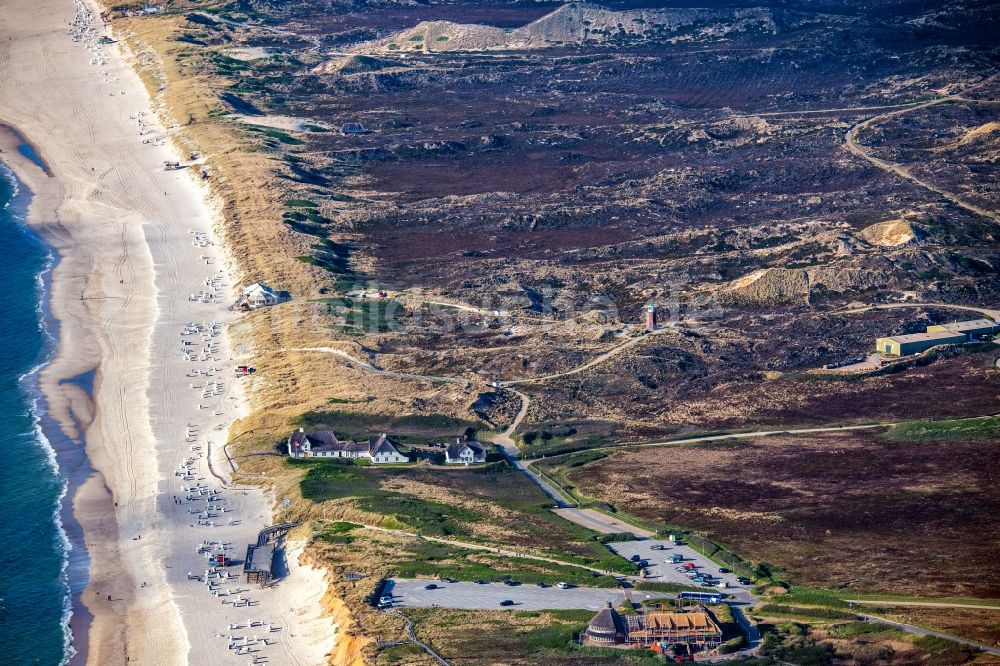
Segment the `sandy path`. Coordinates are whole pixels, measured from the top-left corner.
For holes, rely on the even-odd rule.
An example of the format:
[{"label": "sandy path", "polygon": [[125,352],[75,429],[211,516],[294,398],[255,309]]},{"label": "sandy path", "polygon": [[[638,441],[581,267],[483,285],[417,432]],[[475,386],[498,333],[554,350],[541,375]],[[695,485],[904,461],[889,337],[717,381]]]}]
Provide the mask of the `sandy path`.
[{"label": "sandy path", "polygon": [[[96,47],[95,36],[104,29],[71,0],[7,0],[0,5],[0,121],[17,128],[44,158],[50,173],[11,150],[10,137],[3,143],[4,158],[34,195],[28,218],[62,257],[52,276],[51,310],[59,322],[60,344],[57,357],[42,375],[52,414],[71,438],[82,429],[95,474],[77,489],[71,501],[90,553],[90,582],[81,600],[93,616],[86,653],[88,664],[202,664],[247,663],[218,636],[232,624],[262,618],[283,627],[261,653],[273,664],[318,664],[333,646],[334,627],[318,615],[323,573],[292,562],[289,578],[274,589],[253,592],[254,607],[231,608],[185,574],[195,564],[204,569],[205,555],[195,555],[195,545],[205,539],[232,541],[237,552],[269,521],[269,503],[259,490],[223,490],[217,503],[226,505],[224,528],[200,524],[186,509],[205,501],[174,503],[184,484],[222,485],[208,473],[203,455],[210,439],[220,445],[241,403],[223,333],[230,286],[223,253],[212,241],[213,216],[200,185],[187,172],[164,172],[163,161],[180,159],[169,144],[138,78],[127,68],[119,46]],[[92,403],[59,382],[96,369]],[[182,328],[189,322],[219,322],[216,334],[190,335],[192,347],[182,345]],[[185,457],[192,457],[191,482],[173,474]],[[215,288],[217,299],[188,300],[188,294]]]},{"label": "sandy path", "polygon": [[858,136],[861,131],[891,118],[909,113],[913,111],[945,103],[992,104],[994,100],[981,100],[963,97],[964,94],[980,88],[995,79],[994,75],[953,94],[910,105],[900,109],[874,116],[853,125],[845,135],[845,147],[852,153],[864,159],[886,172],[897,175],[941,196],[956,205],[974,214],[989,218],[1000,223],[1000,214],[975,205],[957,194],[946,190],[913,174],[906,165],[890,163],[877,157],[862,144],[858,144]]}]

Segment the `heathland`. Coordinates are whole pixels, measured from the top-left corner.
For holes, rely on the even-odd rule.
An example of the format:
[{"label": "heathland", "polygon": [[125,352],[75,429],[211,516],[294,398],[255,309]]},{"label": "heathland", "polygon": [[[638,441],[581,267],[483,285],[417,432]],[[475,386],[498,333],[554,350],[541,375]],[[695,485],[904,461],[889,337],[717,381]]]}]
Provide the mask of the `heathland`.
[{"label": "heathland", "polygon": [[[341,3],[171,0],[157,13],[138,12],[139,3],[107,4],[109,21],[155,101],[179,125],[175,142],[202,155],[196,167],[219,204],[219,230],[239,284],[261,281],[292,293],[292,301],[244,315],[230,327],[233,348],[257,371],[243,382],[250,411],[231,425],[228,449],[239,481],[272,489],[277,519],[303,519],[304,561],[328,567],[326,605],[340,626],[334,663],[423,663],[416,645],[385,647],[408,636],[403,616],[377,612],[369,602],[378,580],[387,575],[612,584],[604,573],[631,573],[596,534],[552,515],[550,499],[499,458],[478,469],[449,470],[430,460],[399,468],[285,459],[284,442],[294,428],[329,427],[345,438],[385,432],[412,451],[464,434],[515,445],[582,500],[658,529],[683,528],[691,537],[731,549],[750,565],[772,607],[760,609],[767,658],[797,663],[974,659],[964,648],[873,632],[844,616],[846,595],[884,592],[943,597],[996,598],[990,516],[997,504],[993,426],[937,423],[995,412],[998,351],[992,342],[943,349],[873,372],[835,375],[822,367],[870,353],[875,338],[998,312],[997,242],[997,9],[980,3],[880,2],[869,8],[835,0],[801,7],[736,1],[718,9],[652,9],[632,3]],[[456,663],[587,663],[627,658],[576,652],[569,640],[587,622],[584,614],[408,609],[417,635]],[[916,421],[892,428],[643,448],[613,448],[695,434]],[[660,329],[644,337],[645,308],[657,305]],[[461,639],[491,628],[524,641]]]}]

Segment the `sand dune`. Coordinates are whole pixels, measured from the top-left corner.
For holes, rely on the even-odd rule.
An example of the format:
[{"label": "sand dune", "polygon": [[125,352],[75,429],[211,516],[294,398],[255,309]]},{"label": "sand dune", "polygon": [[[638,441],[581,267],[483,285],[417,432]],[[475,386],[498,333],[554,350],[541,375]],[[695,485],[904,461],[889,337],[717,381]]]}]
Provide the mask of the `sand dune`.
[{"label": "sand dune", "polygon": [[[276,622],[285,634],[264,652],[270,663],[322,663],[324,654],[333,648],[334,628],[315,605],[317,575],[292,561],[290,577],[276,589],[248,593],[260,604],[245,610],[228,606],[185,575],[193,567],[204,567],[205,557],[194,552],[202,539],[227,540],[242,549],[270,519],[269,502],[260,491],[224,489],[221,495],[237,524],[201,525],[173,496],[182,494],[177,462],[189,457],[198,483],[222,488],[208,468],[206,452],[219,454],[229,423],[243,408],[223,327],[234,316],[226,309],[238,276],[229,275],[225,249],[214,236],[216,220],[209,193],[188,171],[165,171],[163,162],[183,159],[168,140],[172,131],[152,112],[146,90],[129,67],[121,45],[97,45],[97,37],[105,31],[90,6],[71,0],[7,0],[0,9],[0,78],[0,122],[12,125],[38,149],[51,174],[17,154],[7,137],[2,156],[34,194],[28,218],[62,257],[52,274],[51,311],[59,321],[60,341],[56,359],[42,374],[52,413],[69,433],[82,427],[94,475],[73,492],[72,504],[91,556],[90,582],[81,599],[94,618],[89,628],[77,623],[75,640],[91,664],[246,663],[220,637],[230,624],[254,616]],[[188,322],[218,322],[217,336],[203,335],[194,346],[205,359],[184,358],[181,332]],[[97,370],[92,405],[60,383],[89,370]],[[190,300],[189,294],[215,290],[215,297]]]},{"label": "sand dune", "polygon": [[560,45],[601,44],[623,40],[717,38],[729,33],[751,30],[774,31],[777,25],[771,12],[761,8],[716,10],[699,8],[681,9],[645,9],[617,11],[591,4],[570,3],[526,25],[515,29],[504,29],[486,25],[460,23],[449,21],[426,21],[388,37],[362,45],[356,51],[364,53],[411,51],[479,51],[547,48]]}]

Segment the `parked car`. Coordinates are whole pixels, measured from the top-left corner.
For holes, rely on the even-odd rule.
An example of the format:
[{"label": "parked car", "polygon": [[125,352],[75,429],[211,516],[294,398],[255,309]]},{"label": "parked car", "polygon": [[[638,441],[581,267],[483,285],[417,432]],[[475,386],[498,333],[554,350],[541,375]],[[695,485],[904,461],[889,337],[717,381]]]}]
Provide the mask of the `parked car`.
[{"label": "parked car", "polygon": [[520,583],[516,581],[509,579],[504,579],[503,584],[507,586],[515,586],[520,585]]},{"label": "parked car", "polygon": [[568,589],[573,586],[565,582],[558,582],[556,585],[557,588],[562,589]]},{"label": "parked car", "polygon": [[392,604],[393,600],[393,596],[389,595],[385,595],[380,597],[379,602],[381,604]]},{"label": "parked car", "polygon": [[449,577],[444,577],[446,578],[442,578],[442,581],[446,583],[455,583],[456,581],[457,580]]},{"label": "parked car", "polygon": [[728,569],[723,567],[718,568],[718,572],[724,574],[732,572]]},{"label": "parked car", "polygon": [[740,584],[747,585],[751,583],[750,579],[749,579],[745,577],[738,577],[737,580]]},{"label": "parked car", "polygon": [[438,587],[435,583],[431,583],[426,585],[425,586],[424,590],[433,590],[438,588]]},{"label": "parked car", "polygon": [[547,583],[543,582],[539,582],[535,584],[540,588],[546,588],[550,586]]},{"label": "parked car", "polygon": [[476,584],[483,585],[481,584],[486,584],[486,581],[481,579],[477,579],[473,581]]},{"label": "parked car", "polygon": [[667,547],[662,544],[655,544],[651,546],[651,550],[660,551],[667,549],[665,548]]},{"label": "parked car", "polygon": [[641,556],[637,554],[631,556],[630,560],[633,562],[638,562],[641,560]]},{"label": "parked car", "polygon": [[514,605],[514,601],[507,599],[509,600],[504,600],[500,602],[500,606],[510,606]]}]

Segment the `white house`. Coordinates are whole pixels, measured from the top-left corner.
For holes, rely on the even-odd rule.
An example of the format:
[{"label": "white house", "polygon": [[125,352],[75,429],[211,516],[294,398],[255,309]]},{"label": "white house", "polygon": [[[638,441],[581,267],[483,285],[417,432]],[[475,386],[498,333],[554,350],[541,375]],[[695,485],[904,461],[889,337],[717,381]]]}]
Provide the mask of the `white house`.
[{"label": "white house", "polygon": [[301,428],[292,434],[288,441],[289,457],[296,458],[324,457],[343,458],[358,458],[367,450],[352,441],[340,441],[332,431],[318,431],[306,432]]},{"label": "white house", "polygon": [[308,458],[321,457],[358,459],[367,458],[372,464],[403,463],[409,462],[409,458],[399,452],[394,443],[389,440],[385,433],[370,438],[367,445],[357,443],[353,441],[340,441],[332,431],[315,431],[307,432],[300,428],[289,437],[288,444],[289,456],[293,458]]},{"label": "white house", "polygon": [[369,441],[368,456],[373,464],[400,463],[404,463],[409,462],[409,458],[400,453],[393,442],[392,443],[384,432],[379,435],[370,437]]},{"label": "white house", "polygon": [[290,299],[286,292],[277,292],[266,285],[262,283],[255,283],[242,289],[241,296],[237,304],[240,307],[246,309],[256,309],[264,307],[276,305]]},{"label": "white house", "polygon": [[470,441],[463,438],[457,438],[455,442],[448,445],[445,452],[445,459],[447,464],[464,464],[466,465],[486,462],[486,449],[483,445],[476,441]]}]

